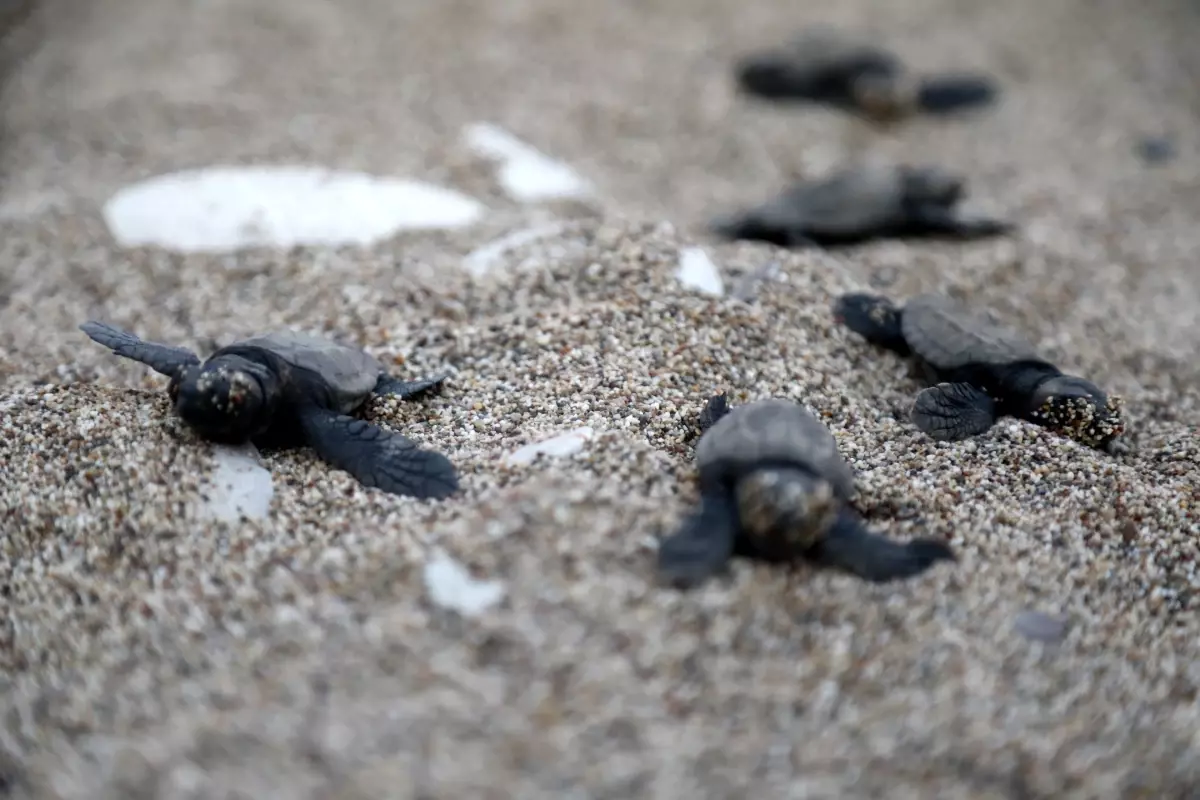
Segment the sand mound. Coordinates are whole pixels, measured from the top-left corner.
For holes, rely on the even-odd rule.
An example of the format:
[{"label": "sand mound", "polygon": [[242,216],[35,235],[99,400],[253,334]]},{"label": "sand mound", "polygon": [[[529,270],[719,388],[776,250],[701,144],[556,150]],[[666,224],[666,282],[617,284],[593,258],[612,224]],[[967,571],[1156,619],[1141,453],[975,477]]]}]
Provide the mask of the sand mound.
[{"label": "sand mound", "polygon": [[[1176,705],[1193,678],[1173,665],[1192,635],[1185,622],[1193,564],[1195,416],[1168,422],[1133,416],[1135,454],[1119,461],[1011,419],[972,443],[935,445],[898,417],[918,385],[898,358],[880,354],[833,325],[828,306],[836,293],[856,287],[841,256],[790,253],[750,303],[688,291],[674,278],[683,241],[666,226],[577,223],[560,238],[518,248],[504,279],[444,281],[439,291],[465,307],[454,321],[439,314],[437,301],[387,308],[385,284],[402,280],[389,258],[358,262],[356,278],[377,292],[339,313],[372,321],[358,332],[381,355],[404,341],[405,369],[456,368],[448,390],[425,404],[374,400],[370,415],[450,454],[464,470],[465,496],[439,506],[369,492],[304,452],[267,455],[276,494],[266,520],[223,526],[191,515],[211,450],[167,414],[166,398],[95,347],[80,347],[72,368],[97,382],[12,390],[4,402],[8,537],[10,759],[73,796],[146,796],[194,781],[259,794],[373,796],[403,773],[441,793],[553,794],[580,780],[594,793],[712,791],[712,781],[779,786],[800,772],[809,787],[975,785],[982,789],[1018,778],[1057,792],[1101,779],[1134,780],[1133,764],[1161,764],[1189,750],[1193,711]],[[881,531],[950,537],[963,561],[901,586],[873,587],[841,575],[736,564],[732,576],[685,597],[653,585],[653,548],[695,496],[688,462],[695,415],[709,394],[724,387],[741,399],[778,395],[801,400],[828,422],[860,478],[861,509]],[[512,467],[501,462],[518,446],[584,425],[596,433],[577,454]],[[299,307],[337,293],[334,271],[306,271],[311,255],[292,258]],[[728,281],[737,282],[770,252],[749,244],[716,249]],[[1051,645],[1026,637],[1022,611],[1065,618]],[[439,558],[466,566],[465,589],[431,587]],[[503,587],[492,605],[452,604],[475,581]],[[235,330],[251,311],[234,302],[204,330]],[[206,276],[214,295],[235,296],[241,271]],[[256,324],[294,322],[277,311]]]}]

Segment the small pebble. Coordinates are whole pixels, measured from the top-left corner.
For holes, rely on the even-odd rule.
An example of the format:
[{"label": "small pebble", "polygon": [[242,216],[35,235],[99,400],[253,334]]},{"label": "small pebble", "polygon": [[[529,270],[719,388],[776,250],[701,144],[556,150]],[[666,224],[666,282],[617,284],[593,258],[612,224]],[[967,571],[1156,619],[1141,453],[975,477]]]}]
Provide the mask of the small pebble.
[{"label": "small pebble", "polygon": [[581,451],[594,435],[593,429],[589,427],[582,427],[550,438],[523,446],[505,456],[504,462],[509,465],[527,465],[533,462],[540,454],[553,458],[559,458],[572,455]]},{"label": "small pebble", "polygon": [[558,234],[563,228],[558,224],[550,224],[515,231],[474,250],[465,257],[463,263],[464,268],[473,275],[480,276],[485,274],[501,265],[506,255],[513,250],[531,242]]},{"label": "small pebble", "polygon": [[488,123],[476,123],[466,127],[462,134],[469,147],[485,157],[499,162],[499,180],[504,189],[517,201],[525,203],[564,199],[585,199],[593,195],[594,189],[590,183],[566,164],[551,158],[495,125]]},{"label": "small pebble", "polygon": [[255,448],[250,444],[239,447],[213,445],[214,471],[207,479],[206,501],[199,505],[200,516],[216,520],[231,522],[243,517],[251,519],[261,519],[267,515],[274,493],[273,479],[269,471],[263,468]]},{"label": "small pebble", "polygon": [[691,247],[681,250],[677,277],[684,286],[715,296],[720,296],[724,294],[724,285],[720,272],[705,250],[699,247]]},{"label": "small pebble", "polygon": [[424,567],[424,581],[431,600],[436,604],[467,616],[475,616],[497,604],[504,596],[504,585],[498,581],[483,581],[475,579],[464,566],[443,552],[437,551]]},{"label": "small pebble", "polygon": [[1015,620],[1014,627],[1022,635],[1031,640],[1049,643],[1059,642],[1065,637],[1067,625],[1065,618],[1050,615],[1037,611],[1026,610],[1019,613]]},{"label": "small pebble", "polygon": [[221,252],[259,246],[290,247],[298,245],[371,245],[402,230],[464,227],[478,221],[486,210],[478,201],[452,190],[422,182],[313,167],[214,167],[161,175],[119,190],[104,206],[104,217],[115,239],[126,247],[155,245],[184,252]]}]

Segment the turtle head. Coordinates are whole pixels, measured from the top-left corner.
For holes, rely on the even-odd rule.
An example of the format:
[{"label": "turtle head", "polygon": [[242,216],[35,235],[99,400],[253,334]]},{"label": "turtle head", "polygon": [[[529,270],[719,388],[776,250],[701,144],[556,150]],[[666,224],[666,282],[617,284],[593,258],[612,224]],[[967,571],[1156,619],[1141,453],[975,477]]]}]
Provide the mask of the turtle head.
[{"label": "turtle head", "polygon": [[917,99],[917,87],[914,81],[902,75],[889,72],[869,71],[855,79],[852,85],[853,98],[860,111],[870,118],[880,121],[895,121],[913,112]]},{"label": "turtle head", "polygon": [[262,365],[239,356],[227,355],[213,358],[202,364],[188,366],[177,373],[168,386],[169,395],[180,418],[205,438],[224,443],[241,444],[268,427],[278,392],[278,382],[272,372]]},{"label": "turtle head", "polygon": [[905,167],[902,171],[903,186],[905,198],[911,202],[949,207],[960,201],[965,196],[965,183],[963,179],[935,166],[924,166],[920,167]]},{"label": "turtle head", "polygon": [[1032,415],[1043,426],[1090,446],[1103,449],[1124,432],[1122,413],[1123,402],[1120,397],[1108,395],[1091,382],[1075,376],[1061,375],[1045,381],[1033,392]]},{"label": "turtle head", "polygon": [[739,481],[736,494],[740,520],[745,533],[765,550],[786,553],[807,549],[820,540],[836,518],[839,506],[832,484],[805,470],[794,468],[768,468],[758,470]]}]

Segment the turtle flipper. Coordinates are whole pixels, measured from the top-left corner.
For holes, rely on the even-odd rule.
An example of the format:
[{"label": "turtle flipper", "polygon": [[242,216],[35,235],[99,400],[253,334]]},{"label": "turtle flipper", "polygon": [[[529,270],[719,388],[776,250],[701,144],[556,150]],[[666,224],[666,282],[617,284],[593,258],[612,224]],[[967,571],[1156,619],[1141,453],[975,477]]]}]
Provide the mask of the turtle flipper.
[{"label": "turtle flipper", "polygon": [[933,439],[940,441],[957,441],[973,437],[989,430],[997,419],[995,403],[987,394],[969,383],[941,383],[923,390],[916,397],[910,412],[910,418],[914,425]]},{"label": "turtle flipper", "polygon": [[374,390],[374,394],[385,395],[392,395],[402,400],[413,399],[431,390],[439,388],[450,375],[446,372],[432,377],[409,381],[399,379],[385,373],[380,375]]},{"label": "turtle flipper", "polygon": [[708,400],[704,408],[700,413],[698,417],[698,425],[702,433],[706,431],[710,428],[730,411],[726,397],[723,393],[712,397]]},{"label": "turtle flipper", "polygon": [[679,589],[691,588],[721,570],[732,557],[738,530],[737,510],[730,497],[722,493],[705,493],[701,498],[701,508],[690,515],[676,532],[662,541],[659,548],[657,568],[660,580]]},{"label": "turtle flipper", "polygon": [[848,293],[840,297],[835,304],[833,311],[835,319],[852,331],[862,336],[870,343],[890,350],[902,356],[909,355],[910,349],[904,336],[901,324],[901,311],[887,298],[866,293]]},{"label": "turtle flipper", "polygon": [[1013,223],[1001,219],[986,217],[966,217],[956,214],[953,210],[940,205],[925,204],[910,208],[907,227],[910,233],[918,235],[946,237],[963,240],[985,238],[1011,233],[1016,228]]},{"label": "turtle flipper", "polygon": [[820,243],[806,234],[799,226],[789,224],[778,218],[781,214],[770,212],[765,206],[718,217],[709,222],[709,229],[712,234],[728,241],[758,241],[789,249],[803,249],[820,247]]},{"label": "turtle flipper", "polygon": [[821,86],[808,75],[797,69],[786,52],[773,50],[741,58],[734,67],[735,82],[738,89],[747,95],[770,101],[810,101],[819,98],[824,99]]},{"label": "turtle flipper", "polygon": [[927,77],[921,80],[917,90],[917,106],[924,112],[934,114],[951,113],[970,108],[985,106],[993,102],[999,92],[996,82],[988,76],[971,74],[947,74]]},{"label": "turtle flipper", "polygon": [[118,355],[145,364],[158,373],[174,378],[181,368],[201,363],[199,357],[191,351],[183,348],[144,341],[133,334],[106,323],[95,321],[87,321],[79,328],[94,341],[108,348]]},{"label": "turtle flipper", "polygon": [[843,571],[873,582],[883,582],[916,576],[940,561],[956,561],[956,556],[948,545],[939,540],[922,538],[905,543],[896,541],[870,530],[852,513],[843,511],[822,541],[809,551],[807,558],[818,565]]},{"label": "turtle flipper", "polygon": [[437,452],[420,448],[416,443],[400,434],[382,428],[365,421],[307,404],[298,410],[297,415],[307,442],[325,462],[350,474],[365,486],[376,488],[389,493],[425,499],[442,499],[456,493],[459,484],[456,470],[447,457]]}]

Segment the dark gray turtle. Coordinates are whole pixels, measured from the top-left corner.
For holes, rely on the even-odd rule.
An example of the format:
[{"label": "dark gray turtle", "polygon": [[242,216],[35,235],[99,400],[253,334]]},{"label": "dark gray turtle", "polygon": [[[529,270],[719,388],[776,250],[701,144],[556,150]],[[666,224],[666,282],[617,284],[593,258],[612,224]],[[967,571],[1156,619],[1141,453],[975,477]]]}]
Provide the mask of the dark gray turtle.
[{"label": "dark gray turtle", "polygon": [[1000,416],[1011,416],[1031,421],[1095,448],[1112,451],[1122,449],[1116,440],[1124,430],[1120,398],[1108,395],[1088,380],[1066,374],[1039,357],[1034,347],[1018,333],[939,294],[925,294],[912,298],[900,309],[882,296],[853,292],[838,299],[834,311],[837,320],[872,343],[916,360],[930,386],[917,394],[910,416],[917,428],[939,441],[956,441],[986,432]]},{"label": "dark gray turtle", "polygon": [[761,206],[712,221],[711,230],[722,238],[763,241],[787,248],[848,245],[885,237],[943,237],[965,239],[988,237],[1009,233],[1014,226],[1002,220],[959,216],[955,207],[966,195],[965,180],[939,168],[868,164],[842,170],[821,179],[800,182]]},{"label": "dark gray turtle", "polygon": [[775,563],[801,558],[822,566],[836,568],[875,582],[915,576],[941,560],[955,559],[945,542],[924,538],[901,544],[867,529],[848,503],[855,492],[854,474],[840,454],[830,430],[800,405],[784,399],[765,399],[730,410],[723,394],[710,399],[700,416],[702,435],[696,449],[701,507],[687,519],[679,530],[662,542],[658,556],[659,573],[667,582],[684,588],[693,585],[721,570],[734,554]]},{"label": "dark gray turtle", "polygon": [[36,5],[35,0],[0,0],[0,36],[4,36],[26,20],[31,14]]},{"label": "dark gray turtle", "polygon": [[250,441],[265,448],[309,446],[327,463],[352,475],[364,485],[395,494],[426,498],[445,498],[458,490],[456,469],[443,454],[419,448],[411,439],[350,416],[373,392],[411,399],[441,385],[447,375],[407,382],[388,375],[378,360],[360,349],[318,337],[284,330],[242,340],[219,349],[204,361],[187,349],[144,341],[134,335],[102,322],[90,321],[80,327],[93,340],[121,356],[135,360],[170,378],[168,391],[176,411],[184,422],[210,441],[234,444]]},{"label": "dark gray turtle", "polygon": [[771,101],[805,102],[825,105],[856,114],[877,122],[891,122],[921,113],[943,114],[992,103],[999,91],[996,81],[984,75],[961,73],[922,77],[912,74],[895,54],[879,46],[829,26],[813,26],[782,46],[773,47],[740,59],[735,68],[737,84],[747,94]]}]

